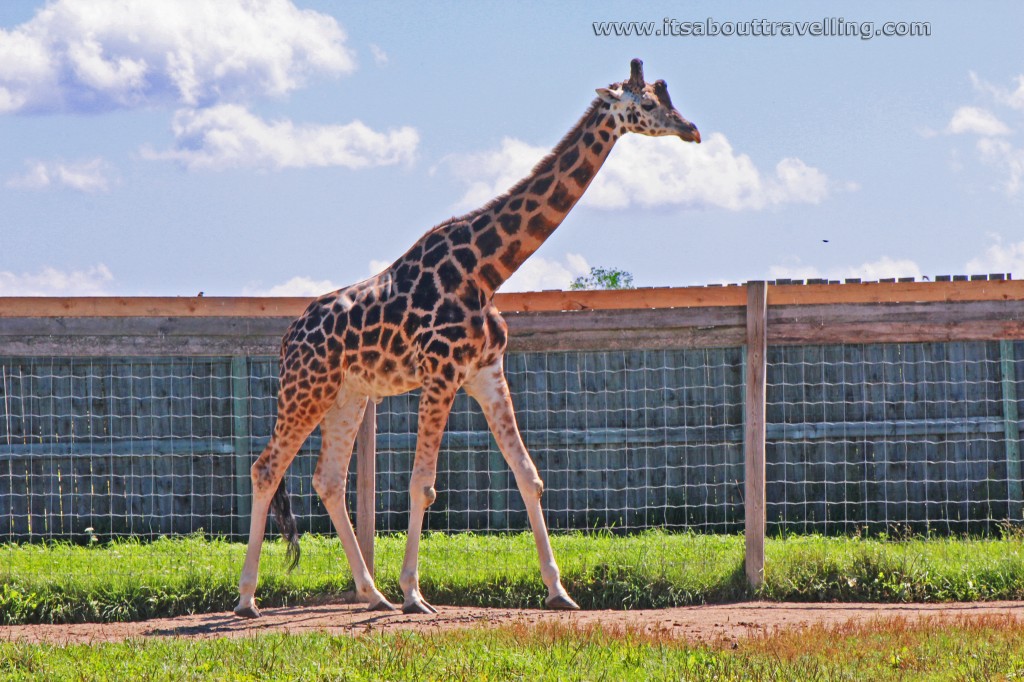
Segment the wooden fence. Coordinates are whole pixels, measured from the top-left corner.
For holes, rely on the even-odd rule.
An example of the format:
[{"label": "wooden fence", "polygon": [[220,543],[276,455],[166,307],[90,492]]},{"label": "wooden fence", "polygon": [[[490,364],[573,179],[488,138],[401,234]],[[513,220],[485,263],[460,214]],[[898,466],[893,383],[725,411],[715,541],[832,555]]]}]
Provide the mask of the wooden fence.
[{"label": "wooden fence", "polygon": [[[1024,374],[1024,281],[986,280],[962,282],[751,285],[605,292],[547,292],[496,296],[510,326],[509,371],[524,434],[548,484],[545,500],[554,527],[669,525],[719,531],[747,530],[751,580],[760,576],[759,549],[765,526],[814,531],[896,523],[971,532],[1022,519],[1018,383]],[[0,538],[77,537],[85,523],[104,532],[154,534],[199,529],[241,535],[247,527],[248,466],[273,424],[276,354],[284,328],[308,304],[308,299],[142,298],[0,298],[0,391]],[[524,522],[513,485],[479,417],[468,405],[455,408],[444,445],[464,461],[445,470],[429,523],[438,528],[512,528]],[[360,536],[372,537],[373,527],[402,528],[415,416],[410,397],[390,405],[375,437],[369,420],[360,440],[355,501]],[[309,489],[316,439],[293,466],[300,510],[315,530],[329,528]],[[136,471],[128,478],[117,468],[129,460]]]}]

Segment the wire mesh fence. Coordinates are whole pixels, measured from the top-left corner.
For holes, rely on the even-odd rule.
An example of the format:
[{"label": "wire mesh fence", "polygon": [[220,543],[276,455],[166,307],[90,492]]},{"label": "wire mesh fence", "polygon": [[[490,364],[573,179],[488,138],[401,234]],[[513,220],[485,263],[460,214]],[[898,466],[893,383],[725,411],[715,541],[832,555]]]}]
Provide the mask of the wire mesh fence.
[{"label": "wire mesh fence", "polygon": [[1006,342],[970,343],[959,342],[778,348],[770,351],[768,380],[767,497],[769,528],[800,533],[904,532],[989,534],[1008,521],[1021,521],[1017,384],[1020,368],[1020,345]]},{"label": "wire mesh fence", "polygon": [[[768,355],[767,514],[768,532],[843,533],[890,531],[985,534],[1022,519],[1017,386],[1024,352],[1021,342],[980,342],[803,345],[772,347]],[[0,541],[81,537],[85,534],[153,536],[198,532],[243,537],[248,527],[248,467],[270,435],[276,406],[277,360],[271,357],[11,357],[0,358]],[[719,533],[743,530],[744,350],[740,347],[690,349],[516,352],[506,355],[506,369],[522,433],[545,482],[544,509],[552,529],[608,529],[629,532],[653,527]],[[515,483],[473,402],[461,394],[451,415],[439,458],[438,497],[427,516],[428,528],[447,531],[518,531],[529,527]],[[386,399],[378,408],[376,525],[381,532],[405,530],[409,477],[415,445],[416,393]],[[331,525],[310,484],[320,441],[315,432],[292,465],[287,479],[302,529],[329,534]]]}]

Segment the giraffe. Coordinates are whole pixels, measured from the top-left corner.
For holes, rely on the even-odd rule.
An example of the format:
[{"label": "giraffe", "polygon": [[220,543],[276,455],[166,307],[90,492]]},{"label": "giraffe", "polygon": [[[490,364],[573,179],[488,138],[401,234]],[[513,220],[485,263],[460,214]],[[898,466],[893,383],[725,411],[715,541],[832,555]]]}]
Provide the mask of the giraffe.
[{"label": "giraffe", "polygon": [[645,84],[641,60],[633,59],[629,79],[600,89],[580,120],[526,178],[479,209],[436,225],[381,274],[316,299],[288,329],[282,341],[277,420],[270,440],[251,468],[253,496],[249,539],[239,585],[240,598],[234,613],[243,617],[260,617],[254,598],[267,515],[271,508],[292,553],[293,564],[298,562],[298,535],[282,477],[298,450],[317,425],[321,427],[322,447],[312,481],[339,535],[353,575],[357,598],[373,610],[397,609],[376,587],[359,549],[345,503],[347,473],[356,433],[367,402],[419,388],[417,444],[410,481],[409,531],[400,578],[405,613],[437,613],[420,592],[418,569],[419,542],[425,510],[434,501],[437,458],[442,436],[455,396],[460,387],[479,403],[501,453],[512,470],[527,511],[538,554],[541,575],[548,592],[544,606],[556,609],[579,609],[562,584],[540,504],[544,485],[519,433],[503,369],[508,327],[491,299],[498,288],[553,233],[585,191],[618,139],[629,132],[653,136],[673,136],[699,144],[700,132],[674,108],[663,80]]}]

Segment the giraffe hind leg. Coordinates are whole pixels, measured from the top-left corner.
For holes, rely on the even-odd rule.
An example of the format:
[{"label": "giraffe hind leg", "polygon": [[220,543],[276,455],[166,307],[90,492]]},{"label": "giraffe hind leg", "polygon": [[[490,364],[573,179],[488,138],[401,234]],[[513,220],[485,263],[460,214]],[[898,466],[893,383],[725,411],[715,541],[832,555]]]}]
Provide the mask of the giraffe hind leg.
[{"label": "giraffe hind leg", "polygon": [[[287,492],[282,487],[283,477],[302,444],[320,421],[338,390],[320,391],[315,400],[311,392],[298,393],[288,390],[298,382],[297,372],[282,372],[278,403],[278,413],[271,439],[251,468],[252,500],[250,527],[247,548],[239,583],[239,601],[234,610],[237,615],[244,617],[256,617],[260,615],[255,599],[262,543],[265,536],[267,515],[272,503],[276,500],[275,513],[280,515],[281,530],[292,547],[298,542],[297,529],[290,527],[294,522],[287,499]],[[292,394],[290,399],[285,397],[288,392]]]},{"label": "giraffe hind leg", "polygon": [[410,479],[410,502],[409,525],[405,554],[399,580],[404,596],[403,613],[436,613],[437,609],[424,599],[419,586],[418,560],[420,539],[426,509],[436,498],[435,484],[438,453],[444,428],[453,403],[457,386],[425,383],[420,396],[416,452]]},{"label": "giraffe hind leg", "polygon": [[259,562],[263,540],[265,535],[267,515],[273,498],[282,482],[284,474],[303,442],[314,427],[304,422],[295,422],[279,415],[272,438],[251,469],[251,476],[253,493],[249,536],[247,549],[239,584],[239,601],[234,610],[235,614],[244,617],[253,618],[261,616],[254,597],[258,579]]}]

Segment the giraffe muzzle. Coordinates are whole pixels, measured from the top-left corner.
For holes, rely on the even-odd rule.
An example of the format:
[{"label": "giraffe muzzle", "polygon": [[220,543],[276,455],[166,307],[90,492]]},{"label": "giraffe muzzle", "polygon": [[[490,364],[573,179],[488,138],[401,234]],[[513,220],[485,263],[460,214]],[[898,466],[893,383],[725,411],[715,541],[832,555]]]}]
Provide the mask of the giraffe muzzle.
[{"label": "giraffe muzzle", "polygon": [[694,124],[684,120],[679,127],[678,135],[683,141],[697,143],[701,143],[701,136],[697,128]]}]

